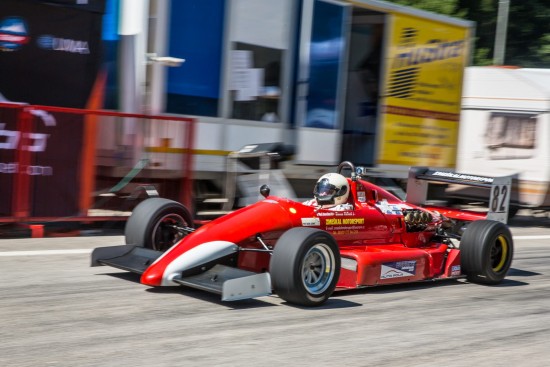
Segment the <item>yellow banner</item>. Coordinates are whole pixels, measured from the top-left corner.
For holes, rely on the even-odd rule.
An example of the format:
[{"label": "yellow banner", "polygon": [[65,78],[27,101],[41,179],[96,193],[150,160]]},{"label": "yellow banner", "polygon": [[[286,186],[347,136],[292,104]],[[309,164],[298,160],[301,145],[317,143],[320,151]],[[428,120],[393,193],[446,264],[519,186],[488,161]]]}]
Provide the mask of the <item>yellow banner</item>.
[{"label": "yellow banner", "polygon": [[464,69],[467,64],[470,36],[468,28],[448,24],[401,14],[393,14],[388,53],[389,62],[386,68],[380,106],[382,110],[378,149],[378,164],[421,165],[436,167],[455,167],[456,156],[463,76]]}]

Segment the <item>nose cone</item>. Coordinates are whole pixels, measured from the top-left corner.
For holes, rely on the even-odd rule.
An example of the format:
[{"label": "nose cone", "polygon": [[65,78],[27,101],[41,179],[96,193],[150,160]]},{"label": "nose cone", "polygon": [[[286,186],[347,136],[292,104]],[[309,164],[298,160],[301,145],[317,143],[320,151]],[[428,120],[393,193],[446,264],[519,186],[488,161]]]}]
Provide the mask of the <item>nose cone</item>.
[{"label": "nose cone", "polygon": [[163,273],[153,266],[145,270],[145,271],[141,276],[140,282],[143,284],[153,286],[161,286]]}]

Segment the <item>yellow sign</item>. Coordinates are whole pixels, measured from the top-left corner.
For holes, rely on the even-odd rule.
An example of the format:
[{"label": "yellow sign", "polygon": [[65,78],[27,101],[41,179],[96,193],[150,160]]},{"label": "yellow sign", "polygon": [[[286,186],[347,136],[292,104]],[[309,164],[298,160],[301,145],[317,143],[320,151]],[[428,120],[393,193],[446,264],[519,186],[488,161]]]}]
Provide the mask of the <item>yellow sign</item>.
[{"label": "yellow sign", "polygon": [[386,67],[380,105],[381,109],[381,119],[377,159],[379,164],[420,165],[436,167],[455,167],[456,157],[463,75],[468,58],[470,36],[468,28],[402,14],[393,14],[388,52],[389,62]]}]

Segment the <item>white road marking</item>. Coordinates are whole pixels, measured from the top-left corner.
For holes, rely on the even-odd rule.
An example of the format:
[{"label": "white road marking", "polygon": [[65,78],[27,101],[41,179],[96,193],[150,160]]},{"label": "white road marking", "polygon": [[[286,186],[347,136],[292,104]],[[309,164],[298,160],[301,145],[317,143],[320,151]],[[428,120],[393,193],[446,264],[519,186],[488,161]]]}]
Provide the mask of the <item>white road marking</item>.
[{"label": "white road marking", "polygon": [[530,235],[526,235],[524,236],[513,236],[513,239],[518,240],[533,240],[546,239],[550,239],[550,235],[534,235],[528,236]]},{"label": "white road marking", "polygon": [[6,251],[0,252],[0,257],[5,257],[26,256],[38,256],[55,255],[78,254],[90,254],[92,250],[90,249],[76,249],[72,250],[50,250],[28,251]]}]

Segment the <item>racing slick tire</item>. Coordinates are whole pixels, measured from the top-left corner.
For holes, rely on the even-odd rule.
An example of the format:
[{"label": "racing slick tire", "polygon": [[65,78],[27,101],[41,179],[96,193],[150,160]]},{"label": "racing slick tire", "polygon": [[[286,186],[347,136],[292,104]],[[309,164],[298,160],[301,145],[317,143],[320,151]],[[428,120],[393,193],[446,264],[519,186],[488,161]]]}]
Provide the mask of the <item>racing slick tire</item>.
[{"label": "racing slick tire", "polygon": [[334,238],[327,232],[312,228],[297,227],[289,230],[282,235],[275,245],[270,262],[270,273],[273,290],[283,299],[290,303],[305,306],[318,306],[322,304],[328,299],[335,289],[340,273],[341,260],[338,246]]},{"label": "racing slick tire", "polygon": [[514,251],[512,235],[508,227],[504,223],[488,220],[479,220],[469,224],[462,237],[460,244],[461,269],[463,273],[467,275],[468,280],[473,282],[492,285],[500,283],[503,280],[511,265]]},{"label": "racing slick tire", "polygon": [[127,222],[125,229],[125,238],[126,244],[131,244],[135,246],[147,248],[163,252],[167,250],[183,238],[185,234],[173,226],[192,228],[193,224],[192,217],[188,209],[178,202],[162,198],[151,198],[145,200],[136,206]]}]

